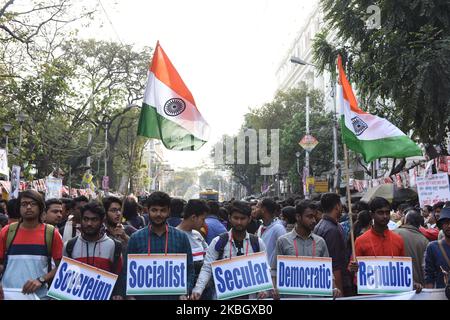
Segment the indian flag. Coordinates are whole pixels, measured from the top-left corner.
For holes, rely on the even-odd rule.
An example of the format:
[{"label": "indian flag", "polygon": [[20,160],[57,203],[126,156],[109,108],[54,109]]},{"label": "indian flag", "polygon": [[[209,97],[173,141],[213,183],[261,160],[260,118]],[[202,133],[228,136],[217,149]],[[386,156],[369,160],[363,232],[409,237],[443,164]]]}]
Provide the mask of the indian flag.
[{"label": "indian flag", "polygon": [[173,65],[158,42],[156,46],[149,74],[139,121],[137,134],[145,137],[159,139],[167,149],[176,150],[197,150],[207,142],[209,135],[209,126],[202,116],[197,108],[193,97]]},{"label": "indian flag", "polygon": [[337,102],[340,107],[340,121],[343,140],[346,145],[352,150],[362,154],[366,163],[381,158],[403,158],[422,155],[421,149],[406,135],[402,131],[385,119],[376,116],[365,112],[360,109],[352,90],[351,86],[346,77],[342,64],[341,56],[338,57],[339,81],[337,91]]}]

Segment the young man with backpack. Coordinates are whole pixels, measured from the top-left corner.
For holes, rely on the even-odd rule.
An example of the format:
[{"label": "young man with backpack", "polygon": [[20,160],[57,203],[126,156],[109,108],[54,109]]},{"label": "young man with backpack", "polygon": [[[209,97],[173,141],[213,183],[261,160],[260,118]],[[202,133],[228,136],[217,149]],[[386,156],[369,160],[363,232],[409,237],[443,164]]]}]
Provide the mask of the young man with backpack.
[{"label": "young man with backpack", "polygon": [[[115,274],[120,275],[122,268],[122,247],[120,242],[107,236],[105,228],[103,224],[105,217],[105,211],[102,205],[94,201],[81,208],[81,235],[71,239],[64,244],[63,255],[72,259]],[[120,286],[120,281],[118,280],[112,294],[112,299],[117,300],[122,299]]]},{"label": "young man with backpack", "polygon": [[[37,192],[33,190],[27,190],[19,194],[18,202],[21,216],[19,222],[13,223],[4,227],[0,233],[0,272],[2,276],[0,288],[0,299],[3,299],[3,288],[21,288],[24,294],[29,294],[34,293],[41,299],[47,299],[47,285],[53,279],[62,256],[63,243],[60,235],[57,229],[53,226],[42,223],[41,219],[45,206],[42,196]],[[52,258],[55,263],[55,267],[52,267]]]},{"label": "young man with backpack", "polygon": [[[232,228],[227,232],[221,234],[213,239],[209,246],[205,257],[204,262],[191,296],[191,300],[199,300],[203,292],[212,276],[212,268],[211,263],[217,260],[228,259],[234,257],[265,251],[265,247],[263,241],[257,237],[247,232],[247,228],[250,220],[251,209],[247,202],[239,201],[233,201],[229,209],[229,215]],[[246,297],[238,297],[241,299]]]}]

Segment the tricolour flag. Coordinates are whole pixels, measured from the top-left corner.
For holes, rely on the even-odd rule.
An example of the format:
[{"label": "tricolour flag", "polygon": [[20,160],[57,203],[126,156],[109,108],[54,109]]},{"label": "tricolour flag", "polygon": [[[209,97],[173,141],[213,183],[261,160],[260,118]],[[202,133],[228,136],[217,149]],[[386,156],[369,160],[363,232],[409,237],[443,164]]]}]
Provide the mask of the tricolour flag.
[{"label": "tricolour flag", "polygon": [[338,57],[339,79],[337,94],[337,102],[340,107],[340,121],[343,141],[350,149],[363,155],[364,159],[367,163],[380,158],[402,158],[414,156],[421,156],[422,152],[418,145],[414,143],[411,139],[395,126],[385,119],[376,116],[365,112],[360,109],[352,90],[351,86],[346,77],[342,64],[341,56]]},{"label": "tricolour flag", "polygon": [[209,136],[209,126],[197,109],[193,96],[185,84],[158,42],[156,46],[149,74],[139,121],[137,134],[145,137],[159,139],[167,149],[176,150],[197,150],[206,143]]}]

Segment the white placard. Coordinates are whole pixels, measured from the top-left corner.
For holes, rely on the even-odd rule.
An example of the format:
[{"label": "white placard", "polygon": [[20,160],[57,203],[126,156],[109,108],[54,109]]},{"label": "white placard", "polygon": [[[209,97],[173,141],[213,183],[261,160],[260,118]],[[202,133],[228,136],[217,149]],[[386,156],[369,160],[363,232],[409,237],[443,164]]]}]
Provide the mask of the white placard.
[{"label": "white placard", "polygon": [[333,283],[332,258],[324,257],[307,257],[285,256],[277,256],[277,288],[281,294],[306,295],[329,296],[333,296]]},{"label": "white placard", "polygon": [[183,295],[187,294],[187,254],[182,254],[129,254],[127,264],[127,274],[126,295]]},{"label": "white placard", "polygon": [[38,296],[34,293],[30,294],[23,294],[22,292],[22,288],[3,288],[4,300],[40,300]]},{"label": "white placard", "polygon": [[228,299],[240,296],[273,289],[273,284],[271,278],[269,265],[267,261],[267,257],[265,252],[261,252],[259,253],[251,254],[244,256],[234,257],[230,259],[225,259],[212,262],[212,271],[218,300]]},{"label": "white placard", "polygon": [[413,291],[413,276],[412,261],[411,257],[356,257],[359,266],[357,276],[358,294],[392,294]]},{"label": "white placard", "polygon": [[9,173],[8,162],[6,151],[5,149],[0,149],[0,174],[4,175],[9,177]]},{"label": "white placard", "polygon": [[46,179],[46,194],[45,196],[46,200],[51,199],[58,199],[62,197],[62,190],[63,186],[62,183],[62,179],[49,176]]},{"label": "white placard", "polygon": [[17,199],[19,195],[20,183],[20,175],[21,167],[19,166],[14,165],[12,166],[11,185],[11,189],[10,198],[13,199]]},{"label": "white placard", "polygon": [[443,202],[450,201],[449,177],[447,173],[440,173],[423,177],[421,176],[417,176],[416,181],[418,194],[419,198],[420,206],[422,209],[426,204],[431,206],[439,202]]},{"label": "white placard", "polygon": [[63,257],[60,263],[57,271],[47,295],[52,298],[59,300],[109,300],[111,296],[116,281],[118,276],[112,273],[106,271],[80,262],[67,257]]}]

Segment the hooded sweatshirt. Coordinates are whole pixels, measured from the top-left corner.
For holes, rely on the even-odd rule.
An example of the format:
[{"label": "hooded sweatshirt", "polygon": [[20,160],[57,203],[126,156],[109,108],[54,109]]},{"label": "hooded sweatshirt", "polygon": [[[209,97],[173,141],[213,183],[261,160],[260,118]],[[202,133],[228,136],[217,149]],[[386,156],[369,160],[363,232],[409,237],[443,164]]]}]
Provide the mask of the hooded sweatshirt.
[{"label": "hooded sweatshirt", "polygon": [[[84,239],[82,235],[78,236],[72,252],[72,259],[104,270],[116,274],[120,274],[122,267],[122,255],[117,264],[117,270],[113,270],[114,254],[115,245],[114,240],[107,236],[104,228],[102,228],[99,240],[91,242]],[[66,249],[67,241],[64,246],[63,253],[64,256],[68,256]]]}]

